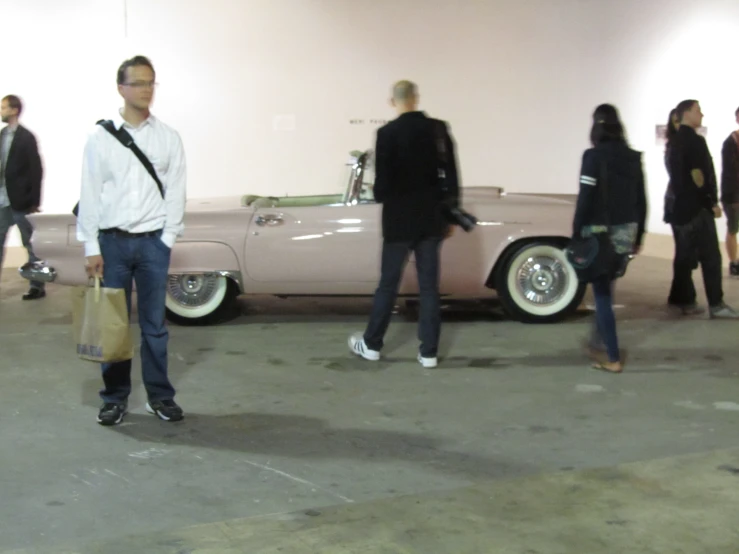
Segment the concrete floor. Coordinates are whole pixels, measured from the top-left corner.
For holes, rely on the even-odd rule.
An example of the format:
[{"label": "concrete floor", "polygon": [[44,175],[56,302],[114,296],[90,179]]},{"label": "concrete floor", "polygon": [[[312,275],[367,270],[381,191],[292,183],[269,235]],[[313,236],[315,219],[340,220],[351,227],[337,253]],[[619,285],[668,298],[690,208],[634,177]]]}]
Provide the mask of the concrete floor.
[{"label": "concrete floor", "polygon": [[[739,553],[739,369],[736,362],[739,323],[673,318],[664,308],[670,262],[645,256],[634,261],[618,292],[620,334],[630,356],[623,376],[591,371],[578,346],[588,330],[587,310],[560,325],[528,326],[505,320],[494,305],[472,304],[452,305],[445,314],[441,367],[425,371],[416,362],[415,322],[400,314],[390,327],[386,360],[373,365],[348,355],[347,334],[364,326],[368,300],[254,299],[244,302],[244,315],[231,323],[205,328],[171,327],[171,373],[187,416],[182,423],[167,424],[145,414],[137,364],[132,412],[121,427],[97,426],[99,367],[76,359],[71,337],[68,289],[52,286],[46,299],[32,303],[20,302],[26,284],[6,270],[0,290],[0,391],[0,553],[397,553],[514,553],[518,554],[599,553]],[[727,300],[739,307],[739,281],[724,280]]]}]

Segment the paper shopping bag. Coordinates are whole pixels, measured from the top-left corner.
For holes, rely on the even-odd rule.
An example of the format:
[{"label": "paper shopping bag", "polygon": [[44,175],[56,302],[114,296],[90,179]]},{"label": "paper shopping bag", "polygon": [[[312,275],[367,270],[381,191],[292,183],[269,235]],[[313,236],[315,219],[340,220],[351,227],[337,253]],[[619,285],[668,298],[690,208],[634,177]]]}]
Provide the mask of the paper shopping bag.
[{"label": "paper shopping bag", "polygon": [[73,324],[77,355],[82,359],[95,362],[115,362],[131,359],[134,353],[125,294],[125,289],[101,287],[100,278],[95,278],[94,286],[85,286],[75,287],[72,292]]}]

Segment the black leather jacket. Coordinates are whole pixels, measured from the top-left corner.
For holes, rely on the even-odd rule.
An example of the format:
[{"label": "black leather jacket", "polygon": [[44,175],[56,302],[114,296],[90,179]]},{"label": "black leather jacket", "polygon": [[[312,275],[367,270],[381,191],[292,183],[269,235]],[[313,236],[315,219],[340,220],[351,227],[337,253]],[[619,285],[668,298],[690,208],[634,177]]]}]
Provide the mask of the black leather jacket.
[{"label": "black leather jacket", "polygon": [[725,204],[732,204],[739,203],[739,130],[728,137],[724,143],[722,149],[722,164],[721,187],[721,202]]},{"label": "black leather jacket", "polygon": [[647,208],[644,178],[641,153],[630,149],[626,143],[618,141],[608,141],[600,144],[584,152],[580,179],[580,190],[573,225],[573,234],[579,234],[584,226],[599,225],[620,225],[635,222],[638,226],[636,241],[640,246],[645,231]]}]

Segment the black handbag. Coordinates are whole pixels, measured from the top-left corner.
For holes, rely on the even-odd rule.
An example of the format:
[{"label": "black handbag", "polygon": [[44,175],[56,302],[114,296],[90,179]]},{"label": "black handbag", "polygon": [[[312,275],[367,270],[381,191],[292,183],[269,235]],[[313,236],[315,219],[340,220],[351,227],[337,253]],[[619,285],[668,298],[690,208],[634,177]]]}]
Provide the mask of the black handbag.
[{"label": "black handbag", "polygon": [[572,237],[565,251],[568,260],[575,270],[578,276],[578,280],[582,282],[592,282],[602,277],[607,276],[614,278],[621,276],[625,273],[629,258],[628,256],[621,256],[616,253],[611,238],[610,218],[608,211],[608,203],[606,169],[605,162],[602,162],[600,168],[600,177],[598,185],[601,190],[601,203],[603,218],[607,231],[603,233],[594,233],[588,236],[582,236],[581,232]]}]

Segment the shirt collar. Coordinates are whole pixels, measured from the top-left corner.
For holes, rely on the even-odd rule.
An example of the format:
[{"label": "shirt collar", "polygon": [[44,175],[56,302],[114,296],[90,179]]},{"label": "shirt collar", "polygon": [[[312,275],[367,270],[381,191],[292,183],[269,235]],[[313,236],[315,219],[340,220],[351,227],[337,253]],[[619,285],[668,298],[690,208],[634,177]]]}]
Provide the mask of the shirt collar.
[{"label": "shirt collar", "polygon": [[144,120],[138,128],[135,128],[130,124],[123,119],[122,115],[122,107],[116,113],[112,120],[116,129],[120,130],[121,127],[125,125],[130,129],[140,129],[147,125],[151,125],[155,122],[155,118],[151,113],[146,120]]},{"label": "shirt collar", "polygon": [[17,121],[15,124],[9,124],[6,126],[9,133],[15,133],[20,125]]},{"label": "shirt collar", "polygon": [[415,111],[404,112],[404,113],[399,115],[398,117],[400,118],[423,117],[423,118],[427,117],[425,113],[426,112],[424,112],[420,110],[413,110]]}]

